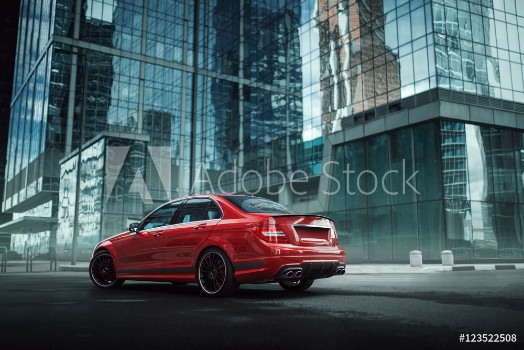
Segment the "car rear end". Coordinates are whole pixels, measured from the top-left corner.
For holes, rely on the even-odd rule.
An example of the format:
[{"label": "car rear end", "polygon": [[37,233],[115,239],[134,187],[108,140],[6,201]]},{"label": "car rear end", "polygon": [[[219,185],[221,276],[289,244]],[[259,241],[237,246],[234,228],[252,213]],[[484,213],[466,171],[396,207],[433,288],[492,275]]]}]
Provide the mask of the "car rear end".
[{"label": "car rear end", "polygon": [[[279,207],[272,207],[268,203],[263,209],[250,207],[244,203],[233,203],[245,212],[244,214],[252,223],[248,225],[250,235],[244,235],[248,241],[245,245],[250,254],[235,254],[242,260],[237,262],[237,266],[250,267],[236,269],[235,276],[239,283],[260,282],[293,281],[305,279],[312,279],[325,278],[344,274],[346,258],[344,250],[339,246],[335,224],[330,218],[317,215],[301,215],[293,214],[286,208],[276,203],[268,201]],[[267,201],[259,198],[253,198],[246,201]]]},{"label": "car rear end", "polygon": [[338,244],[335,226],[332,220],[325,217],[309,215],[276,215],[265,218],[252,227],[252,231],[260,238],[266,252],[265,265],[272,280],[278,281],[283,280],[312,279],[324,278],[345,274],[345,252]]}]

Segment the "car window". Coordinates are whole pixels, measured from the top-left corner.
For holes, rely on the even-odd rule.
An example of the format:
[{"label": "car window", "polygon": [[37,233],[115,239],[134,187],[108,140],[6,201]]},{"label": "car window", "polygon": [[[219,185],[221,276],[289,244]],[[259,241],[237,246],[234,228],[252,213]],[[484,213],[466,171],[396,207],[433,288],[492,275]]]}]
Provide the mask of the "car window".
[{"label": "car window", "polygon": [[145,230],[150,229],[157,227],[168,225],[172,223],[172,220],[175,214],[182,203],[182,201],[177,201],[179,202],[169,203],[158,209],[152,213],[143,221],[141,229]]},{"label": "car window", "polygon": [[224,196],[223,198],[227,200],[243,211],[249,213],[264,213],[287,214],[295,214],[290,210],[281,204],[262,198],[258,197],[240,196]]},{"label": "car window", "polygon": [[216,203],[210,199],[202,198],[196,198],[194,199],[189,199],[182,208],[177,218],[177,223],[182,223],[215,219],[221,219],[221,212]]}]

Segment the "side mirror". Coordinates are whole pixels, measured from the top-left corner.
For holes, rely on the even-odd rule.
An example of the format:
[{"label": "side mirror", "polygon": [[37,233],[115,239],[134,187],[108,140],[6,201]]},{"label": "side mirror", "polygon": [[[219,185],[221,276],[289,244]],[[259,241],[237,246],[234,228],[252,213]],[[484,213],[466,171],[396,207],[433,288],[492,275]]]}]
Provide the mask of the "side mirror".
[{"label": "side mirror", "polygon": [[138,229],[139,223],[131,223],[129,226],[129,231],[132,233],[138,233]]}]

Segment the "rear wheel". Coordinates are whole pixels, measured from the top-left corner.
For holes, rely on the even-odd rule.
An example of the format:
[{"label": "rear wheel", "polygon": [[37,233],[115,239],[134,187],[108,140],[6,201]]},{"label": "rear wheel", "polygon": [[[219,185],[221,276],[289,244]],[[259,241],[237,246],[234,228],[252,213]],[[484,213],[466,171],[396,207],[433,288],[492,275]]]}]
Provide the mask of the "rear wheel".
[{"label": "rear wheel", "polygon": [[291,291],[300,292],[305,290],[309,288],[314,283],[314,279],[301,279],[303,280],[293,281],[279,281],[280,286],[286,290]]},{"label": "rear wheel", "polygon": [[206,251],[201,257],[198,262],[197,277],[198,284],[202,291],[207,295],[221,297],[233,295],[237,290],[239,286],[234,277],[234,273],[231,262],[224,252],[216,248],[213,248]]},{"label": "rear wheel", "polygon": [[116,273],[112,256],[106,251],[100,251],[94,255],[90,262],[89,269],[90,278],[95,285],[100,288],[115,288],[121,286],[124,282],[124,280],[116,278]]}]

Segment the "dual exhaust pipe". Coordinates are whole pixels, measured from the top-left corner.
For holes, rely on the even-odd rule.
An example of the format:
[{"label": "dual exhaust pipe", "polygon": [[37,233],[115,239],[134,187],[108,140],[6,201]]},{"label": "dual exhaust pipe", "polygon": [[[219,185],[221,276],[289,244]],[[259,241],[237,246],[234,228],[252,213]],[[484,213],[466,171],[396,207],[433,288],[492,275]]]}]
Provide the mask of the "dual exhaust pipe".
[{"label": "dual exhaust pipe", "polygon": [[302,270],[300,269],[296,269],[298,270],[290,270],[286,272],[285,277],[289,279],[294,278],[298,278],[302,277]]},{"label": "dual exhaust pipe", "polygon": [[[279,276],[283,276],[280,278],[289,279],[295,279],[293,280],[300,279],[303,275],[303,273],[302,268],[290,268],[281,275]],[[344,275],[345,273],[345,267],[338,267],[335,271],[334,275]],[[323,277],[327,277],[331,275],[328,273]]]}]

